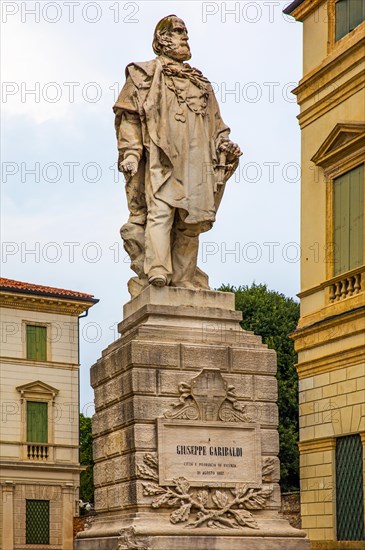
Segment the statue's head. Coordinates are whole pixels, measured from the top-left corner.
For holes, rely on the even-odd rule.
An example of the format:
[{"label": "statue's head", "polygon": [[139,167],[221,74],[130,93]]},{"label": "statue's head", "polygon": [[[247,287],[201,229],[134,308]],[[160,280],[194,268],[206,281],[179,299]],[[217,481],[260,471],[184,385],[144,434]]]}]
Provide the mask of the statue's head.
[{"label": "statue's head", "polygon": [[184,22],[175,15],[169,15],[159,21],[156,26],[153,39],[153,49],[156,55],[164,55],[178,61],[184,61],[191,58],[190,48],[188,42],[188,33]]}]

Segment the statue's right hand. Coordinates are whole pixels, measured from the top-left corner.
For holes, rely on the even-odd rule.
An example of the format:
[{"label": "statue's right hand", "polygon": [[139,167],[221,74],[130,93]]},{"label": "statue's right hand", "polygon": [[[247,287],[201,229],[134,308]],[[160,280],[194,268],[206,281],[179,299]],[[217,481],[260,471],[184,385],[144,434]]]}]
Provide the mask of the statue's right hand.
[{"label": "statue's right hand", "polygon": [[134,176],[137,172],[138,168],[138,162],[135,156],[133,155],[128,155],[119,165],[120,170],[127,176],[130,177]]}]

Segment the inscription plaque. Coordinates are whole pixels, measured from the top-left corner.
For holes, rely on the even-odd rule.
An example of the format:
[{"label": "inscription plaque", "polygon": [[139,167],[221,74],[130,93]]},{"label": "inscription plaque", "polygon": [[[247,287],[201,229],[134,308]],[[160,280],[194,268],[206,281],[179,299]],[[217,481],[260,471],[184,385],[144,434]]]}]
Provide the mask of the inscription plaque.
[{"label": "inscription plaque", "polygon": [[259,427],[255,424],[248,424],[213,422],[185,421],[173,421],[165,419],[158,419],[158,445],[159,467],[159,485],[173,485],[173,480],[182,476],[189,480],[191,486],[221,486],[232,487],[239,483],[262,484],[261,445]]}]

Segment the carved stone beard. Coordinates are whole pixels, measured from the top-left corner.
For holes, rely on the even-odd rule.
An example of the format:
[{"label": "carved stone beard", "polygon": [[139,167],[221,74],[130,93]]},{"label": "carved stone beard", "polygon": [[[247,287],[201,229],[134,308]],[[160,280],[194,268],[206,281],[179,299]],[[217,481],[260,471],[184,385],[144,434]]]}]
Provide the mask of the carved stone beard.
[{"label": "carved stone beard", "polygon": [[191,53],[190,49],[189,44],[185,42],[185,43],[177,45],[170,41],[164,45],[163,50],[163,55],[172,59],[176,61],[182,62],[191,59]]}]

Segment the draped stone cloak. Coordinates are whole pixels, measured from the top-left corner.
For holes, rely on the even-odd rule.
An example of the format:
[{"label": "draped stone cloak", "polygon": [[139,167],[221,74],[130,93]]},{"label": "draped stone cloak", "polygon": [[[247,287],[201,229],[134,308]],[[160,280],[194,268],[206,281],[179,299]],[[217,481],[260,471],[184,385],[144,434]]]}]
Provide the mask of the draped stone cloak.
[{"label": "draped stone cloak", "polygon": [[[155,197],[178,209],[181,218],[188,224],[199,224],[202,232],[211,228],[223,191],[224,185],[217,186],[218,179],[222,185],[230,177],[237,165],[236,161],[226,166],[223,175],[219,173],[218,147],[221,142],[228,140],[230,130],[223,122],[213,90],[209,83],[203,90],[186,78],[170,78],[165,75],[161,61],[157,59],[147,62],[129,64],[126,69],[126,82],[120,93],[114,108],[119,154],[119,162],[125,159],[129,154],[133,154],[139,162],[138,173],[127,181],[126,189],[131,222],[144,225],[146,217],[145,187],[151,188]],[[147,177],[150,185],[146,186]]]}]

